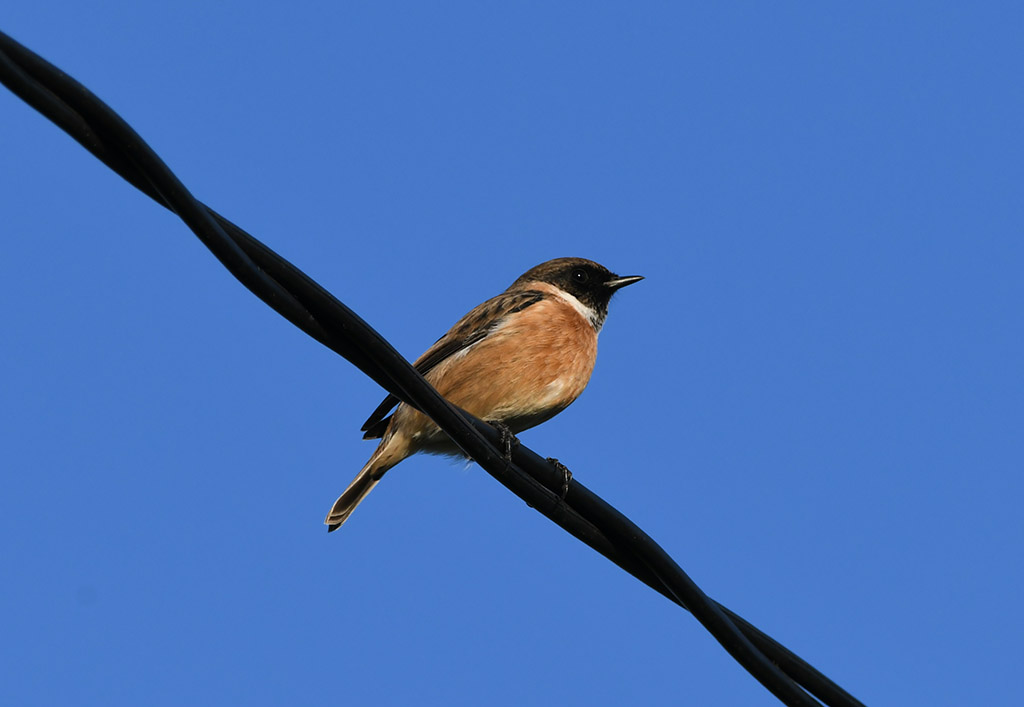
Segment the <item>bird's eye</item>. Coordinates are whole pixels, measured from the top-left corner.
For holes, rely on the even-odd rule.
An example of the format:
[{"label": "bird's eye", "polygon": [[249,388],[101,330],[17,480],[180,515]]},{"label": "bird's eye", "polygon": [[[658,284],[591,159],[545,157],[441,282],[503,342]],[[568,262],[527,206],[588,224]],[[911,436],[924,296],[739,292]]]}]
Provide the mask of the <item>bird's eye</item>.
[{"label": "bird's eye", "polygon": [[572,271],[571,276],[574,282],[582,284],[588,282],[589,278],[589,274],[585,270],[581,269],[576,269]]}]

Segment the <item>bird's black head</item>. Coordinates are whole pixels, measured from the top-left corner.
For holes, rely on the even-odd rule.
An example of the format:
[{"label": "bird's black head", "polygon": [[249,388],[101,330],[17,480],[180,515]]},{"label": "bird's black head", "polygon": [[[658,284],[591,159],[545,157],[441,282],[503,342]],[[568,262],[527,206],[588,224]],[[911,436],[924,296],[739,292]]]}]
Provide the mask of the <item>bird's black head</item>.
[{"label": "bird's black head", "polygon": [[543,282],[551,284],[576,299],[589,313],[585,315],[589,318],[596,329],[600,329],[607,314],[609,302],[612,296],[618,289],[642,280],[643,276],[618,276],[596,262],[581,258],[558,258],[546,262],[532,268],[517,279],[511,287],[524,286],[531,282]]}]

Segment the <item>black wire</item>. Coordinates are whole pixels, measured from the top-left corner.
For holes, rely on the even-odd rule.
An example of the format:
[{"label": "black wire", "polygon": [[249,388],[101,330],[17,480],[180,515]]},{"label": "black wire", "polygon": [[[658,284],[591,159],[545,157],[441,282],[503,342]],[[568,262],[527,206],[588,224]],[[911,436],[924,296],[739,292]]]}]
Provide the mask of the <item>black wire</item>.
[{"label": "black wire", "polygon": [[117,173],[166,208],[175,212],[240,282],[303,331],[347,359],[390,392],[427,413],[468,454],[499,481],[547,517],[645,583],[693,613],[729,653],[786,705],[818,705],[805,689],[826,704],[845,707],[862,704],[799,657],[737,615],[708,598],[663,550],[631,521],[574,479],[564,499],[560,498],[563,474],[547,461],[519,444],[510,460],[504,459],[496,430],[449,404],[369,325],[301,271],[252,236],[195,199],[152,150],[117,114],[72,78],[0,32],[0,82],[64,130]]}]

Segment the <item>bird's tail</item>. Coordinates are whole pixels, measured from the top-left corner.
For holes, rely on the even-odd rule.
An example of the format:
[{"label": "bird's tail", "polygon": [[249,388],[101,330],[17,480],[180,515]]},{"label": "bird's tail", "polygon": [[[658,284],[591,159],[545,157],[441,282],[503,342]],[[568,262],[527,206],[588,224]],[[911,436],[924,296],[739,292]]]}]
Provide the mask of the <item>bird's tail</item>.
[{"label": "bird's tail", "polygon": [[396,454],[396,450],[386,442],[382,444],[333,505],[324,522],[328,527],[328,532],[332,532],[341,526],[348,518],[354,510],[380,481],[384,474],[401,460],[405,458],[405,454]]}]

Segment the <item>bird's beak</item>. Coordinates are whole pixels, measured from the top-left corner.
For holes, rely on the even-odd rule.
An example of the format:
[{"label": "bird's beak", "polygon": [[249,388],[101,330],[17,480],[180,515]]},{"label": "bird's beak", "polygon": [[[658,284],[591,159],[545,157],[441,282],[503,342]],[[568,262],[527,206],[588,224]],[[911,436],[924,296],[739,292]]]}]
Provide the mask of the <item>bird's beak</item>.
[{"label": "bird's beak", "polygon": [[624,276],[605,282],[604,285],[613,291],[640,281],[645,278],[642,276],[635,275],[633,276]]}]

